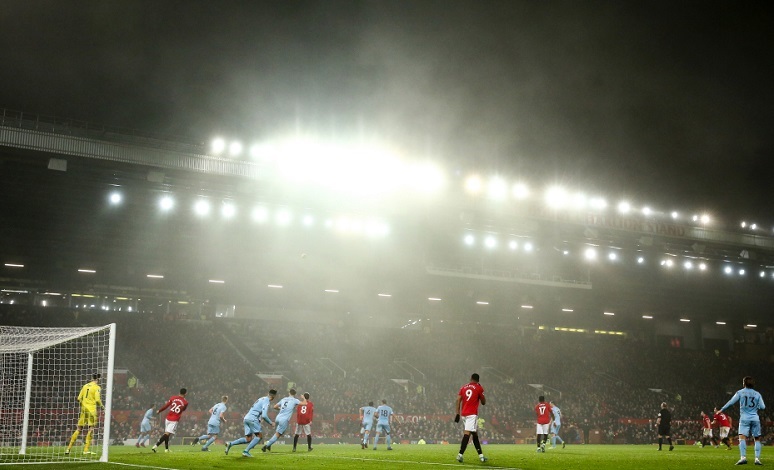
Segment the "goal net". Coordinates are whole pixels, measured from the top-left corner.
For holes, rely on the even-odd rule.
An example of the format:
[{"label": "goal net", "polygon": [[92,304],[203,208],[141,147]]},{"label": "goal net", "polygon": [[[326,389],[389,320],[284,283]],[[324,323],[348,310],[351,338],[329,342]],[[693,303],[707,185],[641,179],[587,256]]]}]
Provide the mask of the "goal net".
[{"label": "goal net", "polygon": [[[110,421],[115,343],[115,324],[105,326],[74,328],[57,328],[0,326],[0,447],[0,464],[37,463],[51,462],[56,463],[94,461],[107,461],[110,438]],[[98,374],[97,384],[102,388],[100,395],[104,408],[92,405],[96,390],[92,384],[88,389],[89,397],[78,402],[79,392]],[[72,447],[68,449],[72,436],[80,428]],[[96,413],[90,413],[89,409],[96,409]]]}]

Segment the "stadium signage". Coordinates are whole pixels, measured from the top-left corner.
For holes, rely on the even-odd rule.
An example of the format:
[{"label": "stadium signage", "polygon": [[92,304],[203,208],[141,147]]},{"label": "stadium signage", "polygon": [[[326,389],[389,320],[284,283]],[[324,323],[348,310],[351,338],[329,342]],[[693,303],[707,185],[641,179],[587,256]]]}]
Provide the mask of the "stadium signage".
[{"label": "stadium signage", "polygon": [[618,217],[613,217],[594,214],[587,214],[586,219],[586,224],[589,225],[612,229],[653,234],[674,237],[686,237],[686,232],[685,227],[663,222],[640,220],[634,218]]}]

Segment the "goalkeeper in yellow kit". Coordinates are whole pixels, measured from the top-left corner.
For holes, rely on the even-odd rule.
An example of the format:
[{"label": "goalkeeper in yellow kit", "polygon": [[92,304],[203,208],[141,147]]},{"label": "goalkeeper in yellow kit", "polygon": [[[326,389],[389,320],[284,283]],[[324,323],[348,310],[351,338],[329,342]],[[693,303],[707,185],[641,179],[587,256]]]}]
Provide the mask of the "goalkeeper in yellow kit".
[{"label": "goalkeeper in yellow kit", "polygon": [[96,455],[96,453],[89,451],[92,437],[92,429],[98,423],[97,405],[105,409],[100,396],[102,387],[98,384],[101,374],[92,374],[92,380],[83,386],[77,398],[80,404],[80,412],[77,427],[72,436],[65,452],[66,456],[70,454],[70,451],[81,431],[86,428],[87,433],[84,439],[84,455]]}]

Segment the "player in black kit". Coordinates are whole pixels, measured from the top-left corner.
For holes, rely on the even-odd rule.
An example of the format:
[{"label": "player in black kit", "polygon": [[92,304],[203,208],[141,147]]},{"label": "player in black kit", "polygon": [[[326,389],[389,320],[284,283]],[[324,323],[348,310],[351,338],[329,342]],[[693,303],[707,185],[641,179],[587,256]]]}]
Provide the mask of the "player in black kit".
[{"label": "player in black kit", "polygon": [[662,449],[663,438],[666,437],[669,445],[669,452],[674,449],[672,442],[670,429],[671,425],[671,415],[666,402],[662,402],[656,423],[658,431],[658,450],[661,451]]}]

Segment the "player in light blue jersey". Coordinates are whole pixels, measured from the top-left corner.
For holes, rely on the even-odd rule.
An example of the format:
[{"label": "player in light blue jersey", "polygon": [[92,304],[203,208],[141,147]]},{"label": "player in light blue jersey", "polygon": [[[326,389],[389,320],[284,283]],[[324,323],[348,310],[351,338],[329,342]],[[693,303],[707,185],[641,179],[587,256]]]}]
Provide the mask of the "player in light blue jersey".
[{"label": "player in light blue jersey", "polygon": [[271,446],[285,433],[289,425],[289,421],[294,415],[296,408],[299,404],[303,405],[307,403],[306,398],[302,396],[300,400],[294,396],[297,394],[295,388],[290,388],[288,396],[281,399],[278,403],[274,405],[274,409],[280,410],[275,419],[276,423],[276,428],[274,436],[260,449],[264,452],[271,450]]},{"label": "player in light blue jersey", "polygon": [[549,401],[552,410],[553,418],[550,428],[551,440],[551,447],[553,450],[556,446],[557,441],[562,444],[562,448],[566,448],[566,445],[562,438],[558,435],[561,428],[561,419],[562,417],[560,408],[552,401]]},{"label": "player in light blue jersey", "polygon": [[149,441],[150,437],[151,427],[151,419],[154,419],[155,415],[155,404],[151,404],[149,409],[145,412],[140,424],[140,432],[137,440],[136,447],[146,447],[145,442]]},{"label": "player in light blue jersey", "polygon": [[369,437],[370,431],[372,428],[375,415],[376,409],[373,402],[369,402],[368,405],[360,408],[359,411],[361,422],[361,430],[360,432],[363,437],[361,444],[361,449],[364,449],[368,447]]},{"label": "player in light blue jersey", "polygon": [[213,443],[220,432],[220,424],[221,422],[225,423],[226,421],[224,414],[227,410],[227,405],[228,397],[224,395],[221,402],[214,405],[209,410],[210,415],[207,426],[207,434],[198,437],[191,445],[199,444],[202,440],[207,439],[201,450],[204,451],[209,451],[209,446]]},{"label": "player in light blue jersey", "polygon": [[373,450],[376,450],[379,437],[382,431],[385,433],[385,439],[387,446],[387,450],[392,450],[391,445],[391,436],[390,436],[393,412],[392,408],[386,404],[386,400],[382,400],[382,404],[376,409],[377,425],[374,439]]},{"label": "player in light blue jersey", "polygon": [[226,443],[225,453],[227,456],[232,446],[248,443],[248,447],[241,453],[245,457],[252,457],[249,451],[259,443],[263,437],[261,425],[261,420],[263,420],[270,426],[274,425],[268,415],[270,402],[276,398],[277,391],[273,389],[269,391],[268,395],[260,398],[255,402],[244,417],[243,421],[245,437]]},{"label": "player in light blue jersey", "polygon": [[747,444],[746,441],[747,437],[752,437],[754,440],[755,465],[763,465],[760,460],[761,448],[762,445],[760,441],[761,433],[761,426],[758,411],[766,408],[761,394],[754,389],[755,381],[753,377],[747,376],[743,379],[743,389],[737,391],[734,395],[720,410],[722,412],[739,401],[740,411],[740,419],[738,429],[740,459],[735,465],[742,465],[747,464],[746,451]]}]

